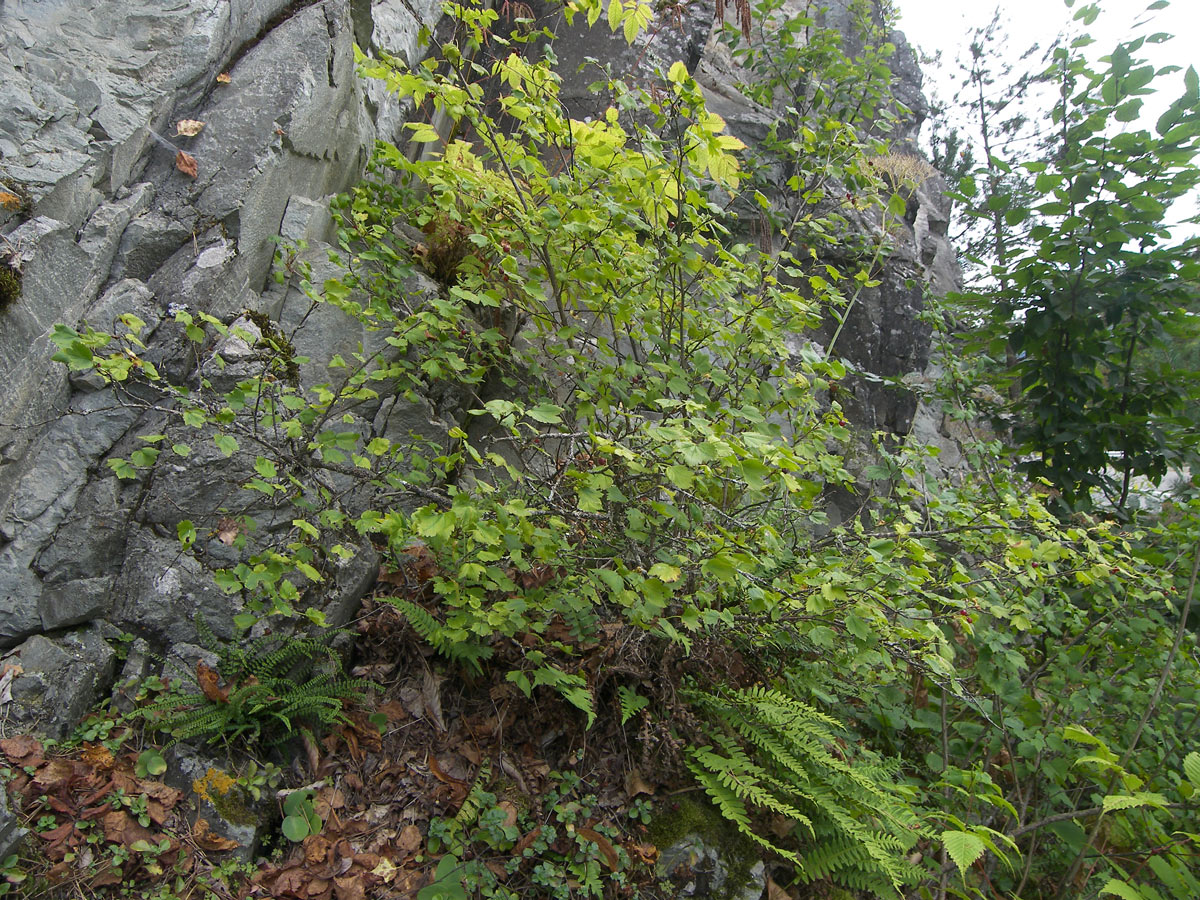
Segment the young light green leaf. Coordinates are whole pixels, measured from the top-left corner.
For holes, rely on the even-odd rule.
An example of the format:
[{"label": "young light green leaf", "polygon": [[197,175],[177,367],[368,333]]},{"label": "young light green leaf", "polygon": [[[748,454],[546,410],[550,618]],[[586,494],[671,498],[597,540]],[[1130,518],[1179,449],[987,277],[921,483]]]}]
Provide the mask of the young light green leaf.
[{"label": "young light green leaf", "polygon": [[941,839],[947,852],[955,863],[964,879],[966,870],[977,860],[982,856],[986,849],[985,843],[977,836],[969,832],[957,831],[944,831],[941,835]]},{"label": "young light green leaf", "polygon": [[1115,878],[1110,878],[1108,882],[1099,890],[1099,896],[1110,895],[1116,896],[1124,900],[1148,900],[1145,896],[1133,886],[1125,882]]},{"label": "young light green leaf", "polygon": [[239,449],[238,441],[233,436],[225,434],[216,434],[213,438],[214,443],[217,447],[227,458]]},{"label": "young light green leaf", "polygon": [[1200,753],[1192,751],[1185,756],[1183,763],[1184,774],[1194,787],[1200,789]]}]

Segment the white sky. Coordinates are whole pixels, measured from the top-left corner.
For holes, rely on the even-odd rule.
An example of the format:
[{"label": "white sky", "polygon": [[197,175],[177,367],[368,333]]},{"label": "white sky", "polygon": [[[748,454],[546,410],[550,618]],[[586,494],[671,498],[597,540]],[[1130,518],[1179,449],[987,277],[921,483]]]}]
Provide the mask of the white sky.
[{"label": "white sky", "polygon": [[[1155,81],[1156,95],[1147,98],[1139,126],[1153,132],[1158,115],[1183,92],[1183,71],[1190,65],[1200,70],[1200,0],[1173,0],[1167,8],[1147,13],[1151,0],[1100,0],[1101,14],[1090,27],[1071,21],[1074,15],[1088,0],[1077,0],[1070,9],[1063,0],[892,0],[900,16],[897,26],[920,52],[930,56],[940,52],[941,65],[924,64],[925,93],[950,102],[957,88],[958,58],[966,53],[972,29],[988,25],[997,9],[1001,12],[1006,58],[1016,63],[1021,54],[1036,42],[1040,51],[1031,61],[1041,60],[1041,55],[1061,33],[1087,33],[1097,40],[1084,52],[1094,60],[1111,52],[1118,41],[1162,31],[1175,37],[1161,44],[1145,44],[1134,57],[1145,58],[1158,67],[1177,65],[1182,70]],[[1190,202],[1183,200],[1173,211],[1175,220],[1200,212],[1200,197],[1193,195]],[[928,124],[922,135],[922,144],[928,139]],[[1185,230],[1195,233],[1195,225]]]},{"label": "white sky", "polygon": [[[1122,38],[1159,31],[1176,36],[1164,44],[1145,45],[1141,52],[1157,65],[1200,66],[1200,0],[1173,0],[1166,9],[1146,13],[1150,0],[1101,0],[1101,16],[1089,27],[1072,22],[1072,16],[1087,0],[1078,0],[1070,10],[1063,0],[893,0],[900,17],[898,26],[925,55],[941,51],[944,72],[939,73],[934,66],[926,66],[926,92],[934,89],[946,100],[954,94],[953,78],[958,55],[966,49],[972,28],[986,25],[999,8],[1009,39],[1006,43],[1014,58],[1035,42],[1044,50],[1054,42],[1055,36],[1073,27],[1077,33],[1081,28],[1098,40],[1088,55],[1105,56]],[[1178,73],[1162,87],[1165,95],[1179,94],[1182,89],[1182,73]],[[1137,28],[1138,21],[1148,23]]]}]

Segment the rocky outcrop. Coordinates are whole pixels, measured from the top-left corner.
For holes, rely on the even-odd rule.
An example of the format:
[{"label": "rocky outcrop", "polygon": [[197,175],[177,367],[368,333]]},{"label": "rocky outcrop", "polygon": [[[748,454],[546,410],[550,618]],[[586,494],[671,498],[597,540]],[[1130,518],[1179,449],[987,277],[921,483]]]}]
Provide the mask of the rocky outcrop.
[{"label": "rocky outcrop", "polygon": [[[57,322],[111,331],[118,316],[131,312],[147,323],[147,358],[178,369],[184,358],[176,328],[159,325],[179,308],[229,321],[248,309],[297,318],[295,297],[268,280],[278,235],[310,240],[315,259],[332,233],[326,198],[359,180],[377,136],[393,137],[406,115],[397,100],[367,96],[355,70],[354,42],[401,57],[415,57],[419,29],[436,21],[435,3],[259,0],[193,0],[187,3],[23,2],[0,3],[0,187],[11,200],[0,207],[0,258],[20,275],[20,297],[0,311],[0,645],[23,670],[13,683],[12,701],[24,717],[51,712],[46,730],[54,732],[89,708],[112,681],[114,658],[104,638],[125,633],[148,639],[160,651],[175,641],[195,640],[193,617],[199,611],[225,634],[234,608],[198,555],[182,553],[174,529],[186,517],[208,526],[244,478],[234,462],[204,451],[163,464],[135,480],[119,480],[105,462],[137,447],[137,435],[166,430],[162,417],[124,403],[94,378],[73,377],[57,362],[48,335]],[[368,544],[336,574],[329,602],[338,621],[350,617],[378,565]],[[363,338],[342,327],[306,341],[315,366]],[[196,137],[177,136],[174,123],[188,118],[205,123]],[[175,165],[180,149],[197,162],[194,179]],[[380,428],[396,428],[384,415]]]},{"label": "rocky outcrop", "polygon": [[[112,330],[117,317],[131,312],[146,324],[144,359],[184,380],[197,374],[228,387],[258,370],[260,357],[246,337],[277,326],[310,362],[295,375],[303,386],[325,380],[325,363],[340,354],[392,352],[381,335],[327,307],[314,307],[294,279],[270,279],[278,237],[308,245],[293,262],[312,266],[314,281],[326,276],[334,229],[327,198],[359,180],[376,137],[394,138],[409,112],[378,83],[365,84],[355,75],[354,46],[414,60],[421,27],[434,25],[441,6],[433,0],[190,0],[168,5],[137,0],[0,0],[0,191],[0,258],[20,274],[21,296],[0,310],[0,646],[22,668],[11,694],[25,717],[51,710],[53,732],[105,692],[117,669],[108,640],[122,633],[134,639],[137,676],[150,652],[197,640],[193,617],[200,612],[218,634],[230,635],[238,602],[213,583],[212,567],[232,565],[248,553],[217,537],[230,508],[253,515],[265,539],[289,528],[295,509],[241,496],[252,463],[199,442],[187,457],[164,452],[152,468],[122,480],[107,463],[142,446],[139,435],[166,434],[165,447],[178,439],[171,420],[146,397],[131,405],[94,377],[72,375],[56,361],[48,336],[57,322]],[[880,286],[859,297],[837,348],[859,368],[846,404],[861,425],[907,434],[917,403],[911,392],[879,380],[922,370],[928,358],[928,333],[919,322],[925,290],[948,290],[956,278],[946,234],[947,205],[932,177],[915,194]],[[621,36],[557,25],[565,101],[576,116],[596,113],[586,87],[595,74],[576,70],[585,55],[607,60],[636,80],[679,58],[696,71],[715,108],[748,143],[761,138],[773,114],[740,96],[711,36],[712,8],[697,4],[685,7],[680,20],[629,47]],[[463,417],[463,400],[450,395],[424,398],[382,397],[348,412],[345,426],[363,435],[438,441]],[[335,623],[348,621],[378,568],[371,544],[362,541],[328,573],[326,588],[307,597]],[[177,310],[204,313],[238,327],[215,346],[191,347],[172,320]],[[898,137],[912,137],[920,116],[919,70],[898,34],[902,98],[914,109]],[[195,548],[183,551],[176,531],[186,519],[197,528]],[[354,506],[353,486],[331,472],[329,485]],[[193,137],[175,133],[181,119],[205,123]],[[406,288],[416,294],[437,289],[418,277]],[[195,160],[194,175],[176,163],[181,150]]]}]

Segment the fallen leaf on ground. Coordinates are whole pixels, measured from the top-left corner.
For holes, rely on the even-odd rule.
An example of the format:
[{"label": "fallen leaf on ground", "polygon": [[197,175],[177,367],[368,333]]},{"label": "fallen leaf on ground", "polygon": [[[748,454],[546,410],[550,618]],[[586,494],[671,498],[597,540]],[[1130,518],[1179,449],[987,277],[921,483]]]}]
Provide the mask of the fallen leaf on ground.
[{"label": "fallen leaf on ground", "polygon": [[396,866],[387,858],[382,858],[376,867],[371,870],[371,874],[379,878],[385,883],[390,883],[395,877],[398,870]]},{"label": "fallen leaf on ground", "polygon": [[150,843],[157,843],[154,835],[123,810],[112,810],[103,817],[101,824],[105,838],[109,843],[118,844],[129,847],[138,841],[144,840]]},{"label": "fallen leaf on ground", "polygon": [[228,72],[224,72],[217,75],[215,79],[217,83],[222,84],[227,84],[231,83],[231,78]]},{"label": "fallen leaf on ground", "polygon": [[446,732],[443,716],[440,697],[440,688],[446,677],[434,673],[430,670],[425,671],[421,694],[426,716],[433,722],[439,732]]},{"label": "fallen leaf on ground", "polygon": [[643,863],[647,865],[652,865],[657,861],[659,854],[659,850],[655,845],[647,843],[632,844],[632,848]]},{"label": "fallen leaf on ground", "polygon": [[365,891],[361,876],[355,875],[350,875],[342,877],[335,878],[335,897],[339,900],[365,900]]},{"label": "fallen leaf on ground", "polygon": [[310,835],[304,839],[303,844],[305,863],[310,866],[322,865],[327,862],[331,845],[328,839],[320,835]]},{"label": "fallen leaf on ground", "polygon": [[528,849],[540,835],[542,830],[541,826],[537,826],[530,831],[519,840],[511,852],[513,856],[518,857],[522,855],[526,849]]},{"label": "fallen leaf on ground", "polygon": [[81,757],[85,763],[99,770],[107,770],[113,768],[115,760],[111,751],[102,744],[85,743],[81,752]]},{"label": "fallen leaf on ground", "polygon": [[619,865],[619,858],[610,841],[604,836],[589,827],[583,827],[576,830],[579,835],[596,844],[611,872],[616,872]]},{"label": "fallen leaf on ground", "polygon": [[20,766],[32,765],[39,766],[44,763],[43,746],[36,738],[28,735],[22,735],[16,737],[0,740],[0,750],[14,763]]},{"label": "fallen leaf on ground", "polygon": [[766,900],[793,900],[788,892],[782,888],[768,876],[766,884]]},{"label": "fallen leaf on ground", "polygon": [[421,846],[423,839],[419,829],[414,824],[408,824],[402,830],[398,838],[397,843],[398,848],[407,854],[412,854]]},{"label": "fallen leaf on ground", "polygon": [[199,134],[204,128],[206,123],[200,120],[188,119],[181,119],[176,124],[176,131],[175,136],[193,137]]},{"label": "fallen leaf on ground", "polygon": [[387,725],[391,726],[410,718],[409,714],[402,704],[394,700],[390,700],[379,705],[377,711],[386,716]]},{"label": "fallen leaf on ground", "polygon": [[514,827],[517,821],[518,812],[516,806],[511,802],[507,800],[502,800],[496,805],[505,811],[504,827]]},{"label": "fallen leaf on ground", "polygon": [[175,167],[182,173],[193,179],[198,176],[198,165],[196,160],[193,156],[181,150],[177,152],[175,160]]},{"label": "fallen leaf on ground", "polygon": [[220,688],[218,671],[201,661],[197,663],[197,680],[205,698],[213,703],[227,704],[229,700],[229,688]]},{"label": "fallen leaf on ground", "polygon": [[192,836],[201,849],[211,852],[218,852],[232,850],[239,846],[237,841],[222,837],[213,832],[207,820],[199,817],[193,827]]},{"label": "fallen leaf on ground", "polygon": [[427,758],[427,764],[432,774],[440,781],[447,784],[454,784],[461,785],[467,783],[461,779],[456,778],[447,773],[436,757],[431,753]]},{"label": "fallen leaf on ground", "polygon": [[638,769],[635,768],[630,770],[625,779],[625,784],[627,796],[631,799],[641,794],[653,796],[654,792],[654,788],[646,781]]}]

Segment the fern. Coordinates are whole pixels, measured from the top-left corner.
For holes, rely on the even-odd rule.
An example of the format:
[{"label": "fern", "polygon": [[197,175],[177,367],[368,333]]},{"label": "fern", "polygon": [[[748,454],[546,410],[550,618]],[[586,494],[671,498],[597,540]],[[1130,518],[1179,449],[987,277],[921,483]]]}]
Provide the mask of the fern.
[{"label": "fern", "polygon": [[218,655],[217,671],[226,684],[224,698],[212,699],[197,689],[171,689],[154,701],[133,711],[125,719],[145,721],[152,729],[171,735],[171,743],[199,738],[209,742],[256,744],[276,744],[305,731],[324,730],[345,719],[343,708],[346,701],[360,697],[367,683],[343,675],[341,660],[325,641],[307,637],[265,636],[246,645],[220,643],[201,616],[196,619],[197,631],[206,646]]},{"label": "fern", "polygon": [[427,643],[444,656],[457,663],[464,664],[477,673],[482,673],[482,661],[488,659],[492,654],[491,648],[471,641],[463,640],[458,636],[450,633],[428,610],[416,603],[399,597],[381,598],[399,610],[406,618],[413,630]]},{"label": "fern", "polygon": [[[895,785],[897,766],[861,760],[849,762],[833,749],[841,727],[834,718],[779,691],[756,686],[724,696],[695,691],[687,697],[718,727],[712,745],[690,748],[688,766],[723,815],[752,840],[797,862],[804,882],[827,878],[845,887],[883,897],[899,897],[903,885],[917,874],[904,855],[921,833],[920,823]],[[785,816],[795,822],[795,846],[788,848],[763,836],[753,827],[754,814],[765,812]]]}]

